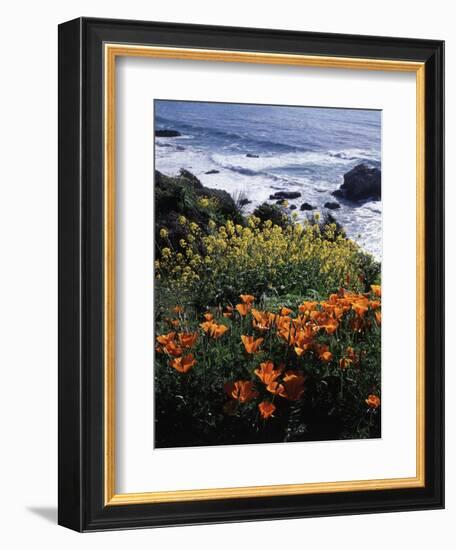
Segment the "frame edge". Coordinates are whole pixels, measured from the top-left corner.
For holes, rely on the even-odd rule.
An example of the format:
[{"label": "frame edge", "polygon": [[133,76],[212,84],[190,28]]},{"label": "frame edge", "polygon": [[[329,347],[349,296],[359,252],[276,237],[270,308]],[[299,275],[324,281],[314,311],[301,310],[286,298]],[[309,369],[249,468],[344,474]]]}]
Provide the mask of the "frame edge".
[{"label": "frame edge", "polygon": [[82,281],[81,272],[81,152],[82,116],[81,97],[81,19],[76,19],[59,25],[58,30],[58,227],[58,315],[59,319],[58,344],[58,524],[80,532],[83,528],[82,451],[82,442],[81,337],[82,318],[80,294]]}]

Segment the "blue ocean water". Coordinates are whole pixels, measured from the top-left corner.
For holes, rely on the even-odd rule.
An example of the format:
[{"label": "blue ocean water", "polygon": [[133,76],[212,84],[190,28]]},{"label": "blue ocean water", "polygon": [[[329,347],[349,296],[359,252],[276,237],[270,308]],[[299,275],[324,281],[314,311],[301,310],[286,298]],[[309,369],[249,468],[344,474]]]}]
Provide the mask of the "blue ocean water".
[{"label": "blue ocean water", "polygon": [[[173,138],[155,138],[155,168],[168,175],[176,175],[182,167],[191,171],[208,187],[224,189],[234,196],[243,194],[252,201],[245,209],[250,212],[259,204],[269,200],[270,195],[280,190],[301,191],[301,197],[288,203],[295,204],[299,218],[303,218],[309,213],[300,211],[300,205],[305,201],[316,207],[316,211],[325,212],[324,202],[337,200],[330,194],[341,185],[345,173],[361,162],[380,167],[381,161],[381,111],[365,110],[214,103],[155,100],[155,129],[175,129],[183,135]],[[364,248],[381,259],[381,201],[373,201],[358,205],[340,202],[341,208],[330,212],[346,229],[348,234]],[[215,169],[219,173],[205,174]]]}]

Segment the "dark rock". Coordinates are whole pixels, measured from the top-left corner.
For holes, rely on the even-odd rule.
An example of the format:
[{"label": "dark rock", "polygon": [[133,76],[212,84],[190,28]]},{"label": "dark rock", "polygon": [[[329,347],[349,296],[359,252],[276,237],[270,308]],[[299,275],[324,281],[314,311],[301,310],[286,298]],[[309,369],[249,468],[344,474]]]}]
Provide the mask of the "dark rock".
[{"label": "dark rock", "polygon": [[185,183],[189,185],[195,189],[203,189],[203,185],[197,177],[187,170],[185,169],[181,169],[180,172],[180,176],[181,180],[185,180],[181,183]]},{"label": "dark rock", "polygon": [[309,211],[315,209],[315,207],[306,202],[302,204],[300,208],[301,211]]},{"label": "dark rock", "polygon": [[324,205],[325,208],[333,210],[338,209],[340,208],[340,204],[336,202],[326,202]]},{"label": "dark rock", "polygon": [[178,137],[182,135],[180,132],[174,130],[164,129],[157,129],[159,130],[155,130],[155,137]]},{"label": "dark rock", "polygon": [[185,149],[185,147],[181,146],[176,146],[176,150],[179,151],[184,151]]},{"label": "dark rock", "polygon": [[290,206],[290,210],[294,210],[298,207],[297,206],[293,204]]},{"label": "dark rock", "polygon": [[210,170],[204,173],[207,175],[217,174],[221,172],[218,170],[213,169],[211,170]]},{"label": "dark rock", "polygon": [[280,199],[276,201],[276,204],[280,206],[282,206],[286,204],[286,199]]},{"label": "dark rock", "polygon": [[334,196],[344,198],[351,201],[361,201],[369,199],[374,200],[381,200],[381,171],[376,168],[371,168],[364,164],[359,164],[344,175],[344,182],[339,189],[332,193]]},{"label": "dark rock", "polygon": [[290,223],[289,217],[285,213],[283,209],[276,205],[272,205],[267,203],[263,203],[254,210],[253,215],[259,218],[263,222],[271,220],[274,225],[280,226],[284,228],[288,226]]},{"label": "dark rock", "polygon": [[301,193],[300,192],[288,191],[280,191],[275,193],[269,197],[270,200],[283,199],[295,199],[300,197]]},{"label": "dark rock", "polygon": [[[182,169],[178,176],[170,177],[156,171],[154,180],[155,186],[154,193],[155,197],[156,227],[168,229],[169,239],[173,246],[177,246],[181,238],[185,238],[187,228],[179,224],[179,218],[182,214],[190,221],[198,223],[203,231],[207,233],[209,221],[215,217],[216,223],[226,223],[227,220],[231,220],[235,223],[245,224],[244,219],[230,194],[222,190],[213,189],[203,186],[199,179],[190,172]],[[202,196],[214,199],[215,206],[209,213],[207,209],[201,207],[199,200]]]},{"label": "dark rock", "polygon": [[255,154],[247,153],[246,156],[248,158],[259,158],[259,155]]},{"label": "dark rock", "polygon": [[241,207],[251,203],[252,201],[247,198],[242,198],[241,200],[240,198],[239,204]]}]

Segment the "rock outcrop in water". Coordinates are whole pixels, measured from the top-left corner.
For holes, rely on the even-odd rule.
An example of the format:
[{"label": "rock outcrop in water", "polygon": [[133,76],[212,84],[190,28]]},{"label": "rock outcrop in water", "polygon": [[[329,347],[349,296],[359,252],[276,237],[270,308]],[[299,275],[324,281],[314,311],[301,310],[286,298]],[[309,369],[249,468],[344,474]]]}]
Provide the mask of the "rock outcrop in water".
[{"label": "rock outcrop in water", "polygon": [[326,202],[324,205],[325,208],[333,210],[338,209],[340,208],[340,204],[336,202]]},{"label": "rock outcrop in water", "polygon": [[307,202],[305,202],[301,205],[300,210],[303,211],[310,211],[315,209],[316,208]]},{"label": "rock outcrop in water", "polygon": [[178,137],[182,135],[181,133],[175,130],[165,129],[159,129],[155,130],[155,137]]},{"label": "rock outcrop in water", "polygon": [[269,200],[290,199],[295,199],[300,197],[301,193],[300,192],[288,191],[280,191],[270,195]]},{"label": "rock outcrop in water", "polygon": [[364,164],[359,164],[344,175],[344,182],[339,189],[331,193],[335,196],[352,201],[381,200],[381,171],[376,168],[370,168]]}]

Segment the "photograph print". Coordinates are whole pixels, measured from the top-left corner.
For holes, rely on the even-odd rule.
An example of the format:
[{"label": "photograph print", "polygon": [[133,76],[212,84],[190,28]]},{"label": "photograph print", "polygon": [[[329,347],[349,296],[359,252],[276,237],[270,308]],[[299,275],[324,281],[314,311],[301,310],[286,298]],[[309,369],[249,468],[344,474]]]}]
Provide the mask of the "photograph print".
[{"label": "photograph print", "polygon": [[154,101],[154,191],[155,280],[154,285],[155,348],[154,375],[154,446],[158,448],[381,438],[381,272],[382,250],[381,157],[381,110],[161,100]]}]

